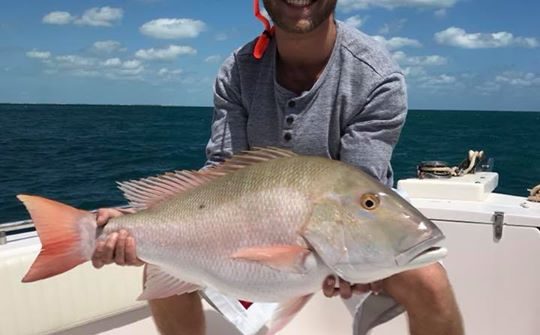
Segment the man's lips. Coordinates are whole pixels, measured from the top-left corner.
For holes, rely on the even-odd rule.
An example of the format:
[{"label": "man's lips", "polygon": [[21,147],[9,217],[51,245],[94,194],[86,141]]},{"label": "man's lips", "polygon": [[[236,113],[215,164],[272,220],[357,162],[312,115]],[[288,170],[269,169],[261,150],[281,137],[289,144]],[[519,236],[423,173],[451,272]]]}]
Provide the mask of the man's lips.
[{"label": "man's lips", "polygon": [[311,4],[317,1],[318,0],[284,0],[284,2],[293,7],[301,8],[310,6]]}]

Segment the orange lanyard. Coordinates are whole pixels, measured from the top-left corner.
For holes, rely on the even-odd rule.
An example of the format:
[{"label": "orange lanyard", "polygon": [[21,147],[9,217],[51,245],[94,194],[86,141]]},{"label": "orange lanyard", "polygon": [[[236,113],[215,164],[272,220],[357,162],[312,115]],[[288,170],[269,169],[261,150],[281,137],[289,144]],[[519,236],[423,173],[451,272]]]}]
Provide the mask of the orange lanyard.
[{"label": "orange lanyard", "polygon": [[263,24],[265,29],[258,38],[253,51],[253,55],[255,59],[261,59],[263,56],[267,48],[270,41],[274,34],[275,28],[271,26],[267,18],[263,16],[260,12],[259,0],[254,0],[254,13],[257,19],[259,19]]}]

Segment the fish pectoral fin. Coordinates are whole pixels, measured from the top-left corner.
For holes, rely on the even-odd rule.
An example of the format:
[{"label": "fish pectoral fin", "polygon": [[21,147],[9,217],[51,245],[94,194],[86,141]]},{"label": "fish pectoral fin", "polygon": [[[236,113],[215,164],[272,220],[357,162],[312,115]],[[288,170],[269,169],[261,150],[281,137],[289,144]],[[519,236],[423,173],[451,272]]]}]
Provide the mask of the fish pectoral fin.
[{"label": "fish pectoral fin", "polygon": [[306,262],[309,256],[312,255],[311,251],[301,246],[295,245],[273,245],[269,246],[253,247],[240,249],[231,256],[234,259],[248,261],[257,262],[281,271],[299,273],[303,273],[307,272]]},{"label": "fish pectoral fin", "polygon": [[292,299],[280,304],[272,315],[272,319],[266,324],[268,329],[265,335],[273,335],[277,333],[285,327],[298,313],[305,305],[309,301],[313,294],[310,294],[303,296]]},{"label": "fish pectoral fin", "polygon": [[190,283],[184,281],[164,271],[158,266],[148,264],[146,271],[146,279],[143,292],[138,298],[137,300],[149,300],[169,297],[175,295],[179,295],[196,291],[202,288],[200,286]]}]

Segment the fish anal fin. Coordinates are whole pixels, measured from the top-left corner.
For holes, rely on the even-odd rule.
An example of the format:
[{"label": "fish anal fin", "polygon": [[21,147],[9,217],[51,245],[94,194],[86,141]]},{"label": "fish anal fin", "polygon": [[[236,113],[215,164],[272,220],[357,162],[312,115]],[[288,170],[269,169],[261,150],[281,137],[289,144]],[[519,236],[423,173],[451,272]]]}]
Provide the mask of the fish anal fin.
[{"label": "fish anal fin", "polygon": [[240,249],[231,256],[234,259],[248,261],[257,262],[281,271],[297,273],[304,273],[307,271],[306,262],[309,256],[312,255],[311,251],[302,246],[294,245],[272,245],[268,246],[252,247]]},{"label": "fish anal fin", "polygon": [[275,159],[296,156],[293,152],[279,148],[269,147],[267,148],[255,148],[249,151],[245,151],[234,156],[220,164],[208,167],[199,171],[181,171],[169,172],[158,176],[146,178],[138,180],[133,180],[117,183],[119,188],[129,202],[131,206],[137,209],[144,209],[149,208],[157,204],[178,194],[191,190],[230,173],[234,172],[255,164]]},{"label": "fish anal fin", "polygon": [[148,264],[146,270],[146,278],[144,290],[137,300],[149,300],[165,298],[175,295],[179,295],[196,291],[201,288],[197,285],[186,282],[164,271],[159,266]]},{"label": "fish anal fin", "polygon": [[270,321],[267,325],[268,330],[265,335],[275,335],[287,325],[300,311],[303,308],[313,295],[313,294],[303,296],[292,299],[280,304],[275,311]]}]

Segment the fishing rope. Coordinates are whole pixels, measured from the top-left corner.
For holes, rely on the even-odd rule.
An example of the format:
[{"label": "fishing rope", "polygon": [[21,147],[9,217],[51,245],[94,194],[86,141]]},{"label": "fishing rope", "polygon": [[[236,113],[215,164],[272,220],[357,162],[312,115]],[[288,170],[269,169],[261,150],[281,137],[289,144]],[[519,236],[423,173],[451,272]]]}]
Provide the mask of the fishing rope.
[{"label": "fishing rope", "polygon": [[528,198],[529,201],[536,202],[540,202],[540,184],[529,190],[527,191],[530,191],[530,195]]},{"label": "fishing rope", "polygon": [[470,150],[468,153],[468,159],[464,161],[458,166],[450,167],[443,164],[422,165],[418,167],[418,176],[422,178],[429,177],[443,177],[456,177],[465,175],[469,173],[474,170],[482,160],[484,155],[484,151],[476,151]]},{"label": "fishing rope", "polygon": [[262,58],[268,46],[271,39],[274,35],[275,29],[270,23],[268,19],[263,15],[261,14],[260,9],[259,0],[254,0],[254,14],[259,21],[261,21],[264,27],[264,30],[258,38],[253,50],[253,54],[254,58],[258,60]]}]

